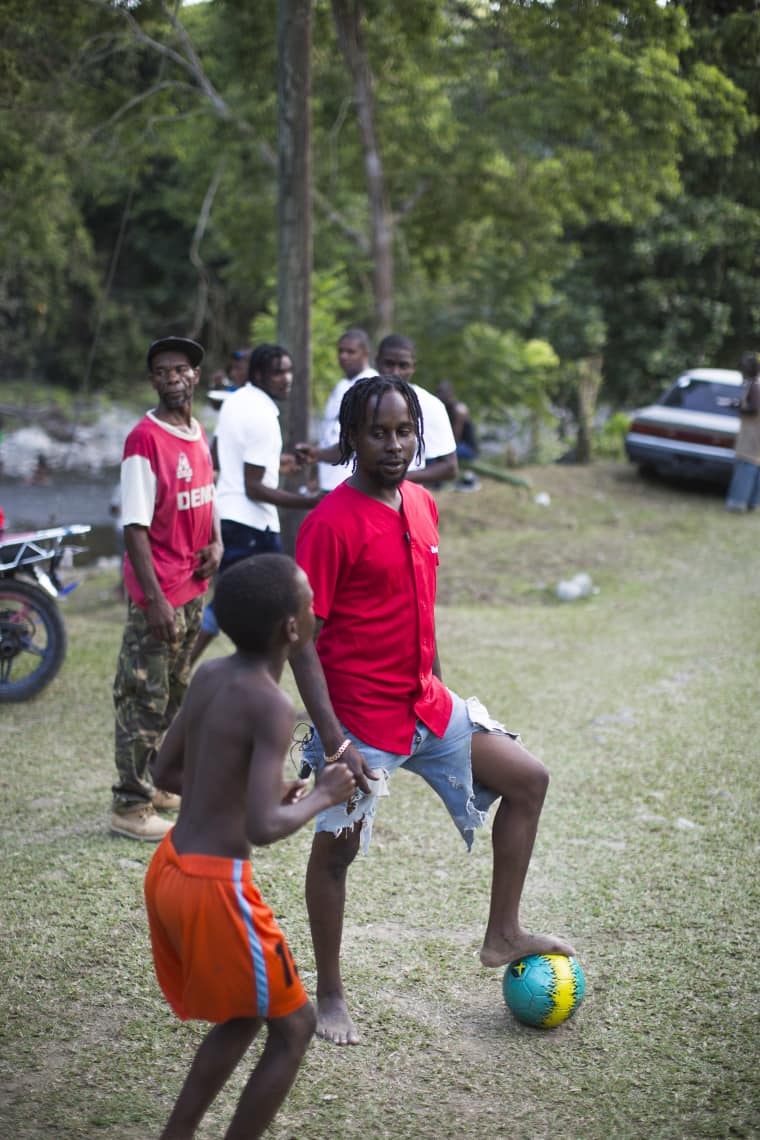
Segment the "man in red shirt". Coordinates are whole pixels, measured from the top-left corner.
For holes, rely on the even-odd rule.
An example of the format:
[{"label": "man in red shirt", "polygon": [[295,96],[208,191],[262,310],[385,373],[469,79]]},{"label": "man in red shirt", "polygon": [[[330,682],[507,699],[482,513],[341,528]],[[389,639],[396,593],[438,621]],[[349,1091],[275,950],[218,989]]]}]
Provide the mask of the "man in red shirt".
[{"label": "man in red shirt", "polygon": [[474,698],[464,701],[443,685],[436,643],[434,612],[438,558],[437,507],[425,489],[404,479],[423,438],[419,404],[412,386],[393,375],[360,380],[346,395],[341,408],[340,441],[342,462],[355,458],[354,474],[320,503],[300,527],[295,556],[311,580],[318,637],[291,659],[294,675],[316,730],[304,753],[312,768],[342,758],[356,777],[357,789],[348,802],[319,815],[307,876],[306,892],[317,967],[318,1035],[338,1045],[356,1044],[359,1039],[346,1005],[339,965],[347,871],[362,844],[367,849],[379,797],[387,792],[387,775],[402,766],[422,776],[441,798],[469,848],[492,803],[501,800],[493,824],[493,872],[489,918],[480,957],[484,966],[497,967],[524,955],[543,952],[572,953],[571,946],[557,938],[526,933],[519,924],[519,904],[548,782],[548,771]]},{"label": "man in red shirt", "polygon": [[124,837],[155,842],[163,838],[172,825],[154,810],[179,807],[179,798],[152,786],[149,766],[172,719],[181,704],[189,679],[189,656],[200,626],[204,594],[221,558],[222,546],[214,504],[214,475],[206,433],[192,415],[192,395],[199,380],[204,348],[191,339],[167,336],[150,345],[147,359],[150,381],[158,396],[158,407],[147,413],[126,438],[121,470],[121,509],[125,543],[124,582],[128,596],[128,611],[113,691],[115,710],[115,760],[118,778],[113,788],[111,831]]}]

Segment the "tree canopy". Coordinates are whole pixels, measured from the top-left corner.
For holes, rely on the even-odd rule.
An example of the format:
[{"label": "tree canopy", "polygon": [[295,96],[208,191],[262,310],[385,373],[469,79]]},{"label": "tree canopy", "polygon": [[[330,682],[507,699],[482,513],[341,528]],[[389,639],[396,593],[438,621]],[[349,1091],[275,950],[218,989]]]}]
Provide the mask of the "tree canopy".
[{"label": "tree canopy", "polygon": [[[494,410],[566,390],[591,359],[600,360],[606,399],[621,407],[651,396],[678,369],[703,363],[734,366],[741,351],[755,346],[760,304],[754,279],[760,232],[758,145],[760,22],[754,0],[721,5],[649,0],[418,0],[315,0],[312,63],[314,299],[312,314],[315,400],[319,406],[335,378],[334,336],[345,325],[365,325],[373,337],[391,326],[416,341],[422,383],[451,378],[475,411]],[[205,342],[213,367],[272,324],[277,298],[277,6],[220,0],[184,6],[177,0],[51,0],[42,5],[0,0],[0,144],[2,148],[0,258],[1,375],[50,378],[78,390],[117,390],[135,380],[147,340],[170,327],[193,333]]]}]

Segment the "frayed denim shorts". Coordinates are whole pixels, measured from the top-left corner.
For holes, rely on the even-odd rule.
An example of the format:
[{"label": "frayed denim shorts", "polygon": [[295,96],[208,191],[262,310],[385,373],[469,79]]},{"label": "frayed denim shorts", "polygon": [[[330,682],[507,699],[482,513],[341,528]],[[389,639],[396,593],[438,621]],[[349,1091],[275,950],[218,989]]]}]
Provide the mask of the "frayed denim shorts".
[{"label": "frayed denim shorts", "polygon": [[[400,767],[420,775],[440,797],[469,850],[473,843],[475,830],[485,824],[488,811],[500,794],[473,780],[471,764],[471,736],[477,732],[494,732],[519,740],[518,735],[491,718],[487,710],[476,697],[464,699],[451,692],[453,706],[449,724],[443,738],[436,737],[421,721],[417,720],[410,755],[394,754],[366,744],[344,727],[345,734],[356,746],[378,779],[370,782],[371,791],[368,795],[357,790],[355,804],[349,812],[349,802],[333,806],[316,817],[316,832],[331,832],[336,836],[358,824],[362,825],[362,851],[367,852],[379,798],[389,795],[390,775]],[[324,766],[324,749],[316,730],[303,746],[303,757],[315,772]]]}]

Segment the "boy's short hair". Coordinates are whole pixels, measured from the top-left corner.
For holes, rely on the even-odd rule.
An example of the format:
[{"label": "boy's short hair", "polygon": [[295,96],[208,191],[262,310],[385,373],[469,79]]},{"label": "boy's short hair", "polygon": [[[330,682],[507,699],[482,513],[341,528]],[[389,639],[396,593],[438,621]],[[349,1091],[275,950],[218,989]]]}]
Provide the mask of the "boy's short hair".
[{"label": "boy's short hair", "polygon": [[245,558],[235,563],[219,576],[215,589],[213,608],[219,626],[241,651],[262,654],[268,650],[274,630],[286,618],[297,614],[301,602],[297,581],[297,565],[291,557],[277,553],[266,553]]}]

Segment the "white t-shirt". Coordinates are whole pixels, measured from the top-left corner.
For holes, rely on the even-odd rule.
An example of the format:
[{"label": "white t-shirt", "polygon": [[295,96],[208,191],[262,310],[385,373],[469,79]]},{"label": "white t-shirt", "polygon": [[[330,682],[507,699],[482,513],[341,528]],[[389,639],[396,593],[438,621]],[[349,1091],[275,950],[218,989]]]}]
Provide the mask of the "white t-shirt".
[{"label": "white t-shirt", "polygon": [[[426,461],[443,457],[456,451],[456,443],[447,411],[442,401],[422,387],[413,384],[423,416],[424,449],[420,461],[414,458],[408,470],[416,470],[425,466]],[[336,385],[327,402],[319,442],[321,447],[333,446],[339,439],[339,411],[344,394],[359,379],[377,375],[376,370],[366,369],[352,379],[343,378]],[[351,463],[335,465],[320,462],[318,466],[319,476],[319,486],[330,491],[344,481],[351,473]]]},{"label": "white t-shirt", "polygon": [[215,435],[219,469],[216,497],[220,518],[235,521],[259,530],[280,531],[279,515],[275,504],[251,500],[245,493],[244,464],[265,468],[262,483],[265,487],[277,488],[279,484],[282,437],[279,419],[279,409],[275,401],[261,389],[248,383],[227,396],[221,408]]},{"label": "white t-shirt", "polygon": [[421,462],[413,460],[410,466],[411,471],[423,467],[427,461],[440,458],[456,451],[456,443],[446,407],[439,398],[420,386],[413,384],[422,411],[423,421],[424,448]]}]

